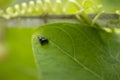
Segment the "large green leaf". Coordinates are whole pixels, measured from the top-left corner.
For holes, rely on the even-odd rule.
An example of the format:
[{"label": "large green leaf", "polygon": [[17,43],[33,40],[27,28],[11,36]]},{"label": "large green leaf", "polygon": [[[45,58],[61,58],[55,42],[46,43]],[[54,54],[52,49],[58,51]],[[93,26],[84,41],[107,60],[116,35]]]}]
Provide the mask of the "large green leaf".
[{"label": "large green leaf", "polygon": [[[120,36],[119,34],[109,33],[105,31],[91,27],[87,25],[78,24],[66,23],[57,23],[55,24],[51,24],[40,27],[37,32],[33,35],[32,43],[33,45],[33,49],[38,67],[40,80],[120,80]],[[49,42],[43,45],[41,45],[38,39],[38,36],[41,36],[46,38],[50,41]]]}]

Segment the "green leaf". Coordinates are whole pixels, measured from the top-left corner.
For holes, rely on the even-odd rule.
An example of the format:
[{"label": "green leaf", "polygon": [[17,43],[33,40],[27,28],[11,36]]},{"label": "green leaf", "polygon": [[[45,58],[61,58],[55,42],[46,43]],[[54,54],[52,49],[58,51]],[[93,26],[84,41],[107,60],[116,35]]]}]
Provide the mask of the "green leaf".
[{"label": "green leaf", "polygon": [[[32,41],[33,49],[35,56],[36,62],[38,66],[40,80],[120,80],[120,36],[119,34],[109,33],[105,31],[91,27],[88,25],[77,24],[67,23],[55,23],[57,24],[53,24],[45,25],[39,28],[35,34],[33,36]],[[41,45],[38,39],[38,36],[41,36],[46,38],[50,41],[49,42],[43,45]]]}]

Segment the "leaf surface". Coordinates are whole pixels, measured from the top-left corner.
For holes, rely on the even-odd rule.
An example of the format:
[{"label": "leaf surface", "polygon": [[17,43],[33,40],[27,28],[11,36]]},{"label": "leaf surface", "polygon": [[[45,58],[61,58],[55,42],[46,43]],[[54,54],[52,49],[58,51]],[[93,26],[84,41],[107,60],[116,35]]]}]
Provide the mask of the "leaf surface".
[{"label": "leaf surface", "polygon": [[[87,25],[78,24],[68,23],[57,23],[55,24],[51,24],[45,25],[39,28],[33,36],[32,41],[33,51],[35,55],[36,63],[37,63],[39,72],[40,80],[120,80],[120,34],[108,33],[102,30],[91,27]],[[39,39],[38,41],[38,36],[41,36],[47,38],[49,42],[43,45],[41,45]]]}]

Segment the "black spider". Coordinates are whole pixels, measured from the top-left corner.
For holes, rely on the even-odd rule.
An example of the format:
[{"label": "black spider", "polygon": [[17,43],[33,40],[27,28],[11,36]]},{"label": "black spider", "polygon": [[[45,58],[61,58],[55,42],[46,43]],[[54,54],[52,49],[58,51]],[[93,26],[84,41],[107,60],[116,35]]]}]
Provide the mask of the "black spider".
[{"label": "black spider", "polygon": [[49,44],[48,43],[48,39],[41,36],[38,36],[38,39],[41,45]]}]

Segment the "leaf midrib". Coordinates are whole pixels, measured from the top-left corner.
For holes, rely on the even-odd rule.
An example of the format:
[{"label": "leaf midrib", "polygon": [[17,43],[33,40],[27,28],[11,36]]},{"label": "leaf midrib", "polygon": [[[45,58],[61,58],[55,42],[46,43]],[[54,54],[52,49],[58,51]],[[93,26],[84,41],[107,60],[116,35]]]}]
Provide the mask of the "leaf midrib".
[{"label": "leaf midrib", "polygon": [[[77,58],[70,55],[69,56],[70,53],[63,49],[53,41],[51,40],[50,40],[56,47],[64,53],[66,53],[64,54],[68,56],[79,65],[81,66],[86,70],[91,73],[96,77],[97,77],[102,80],[101,76],[89,68],[77,59]],[[56,28],[62,31],[63,32],[68,35],[72,42],[72,47],[73,45],[74,49],[75,50],[74,41],[72,37],[69,33],[66,33],[68,32],[64,30],[59,27],[60,28]],[[74,50],[73,53],[74,52],[75,52]],[[74,54],[75,54],[76,53],[74,53]]]}]

